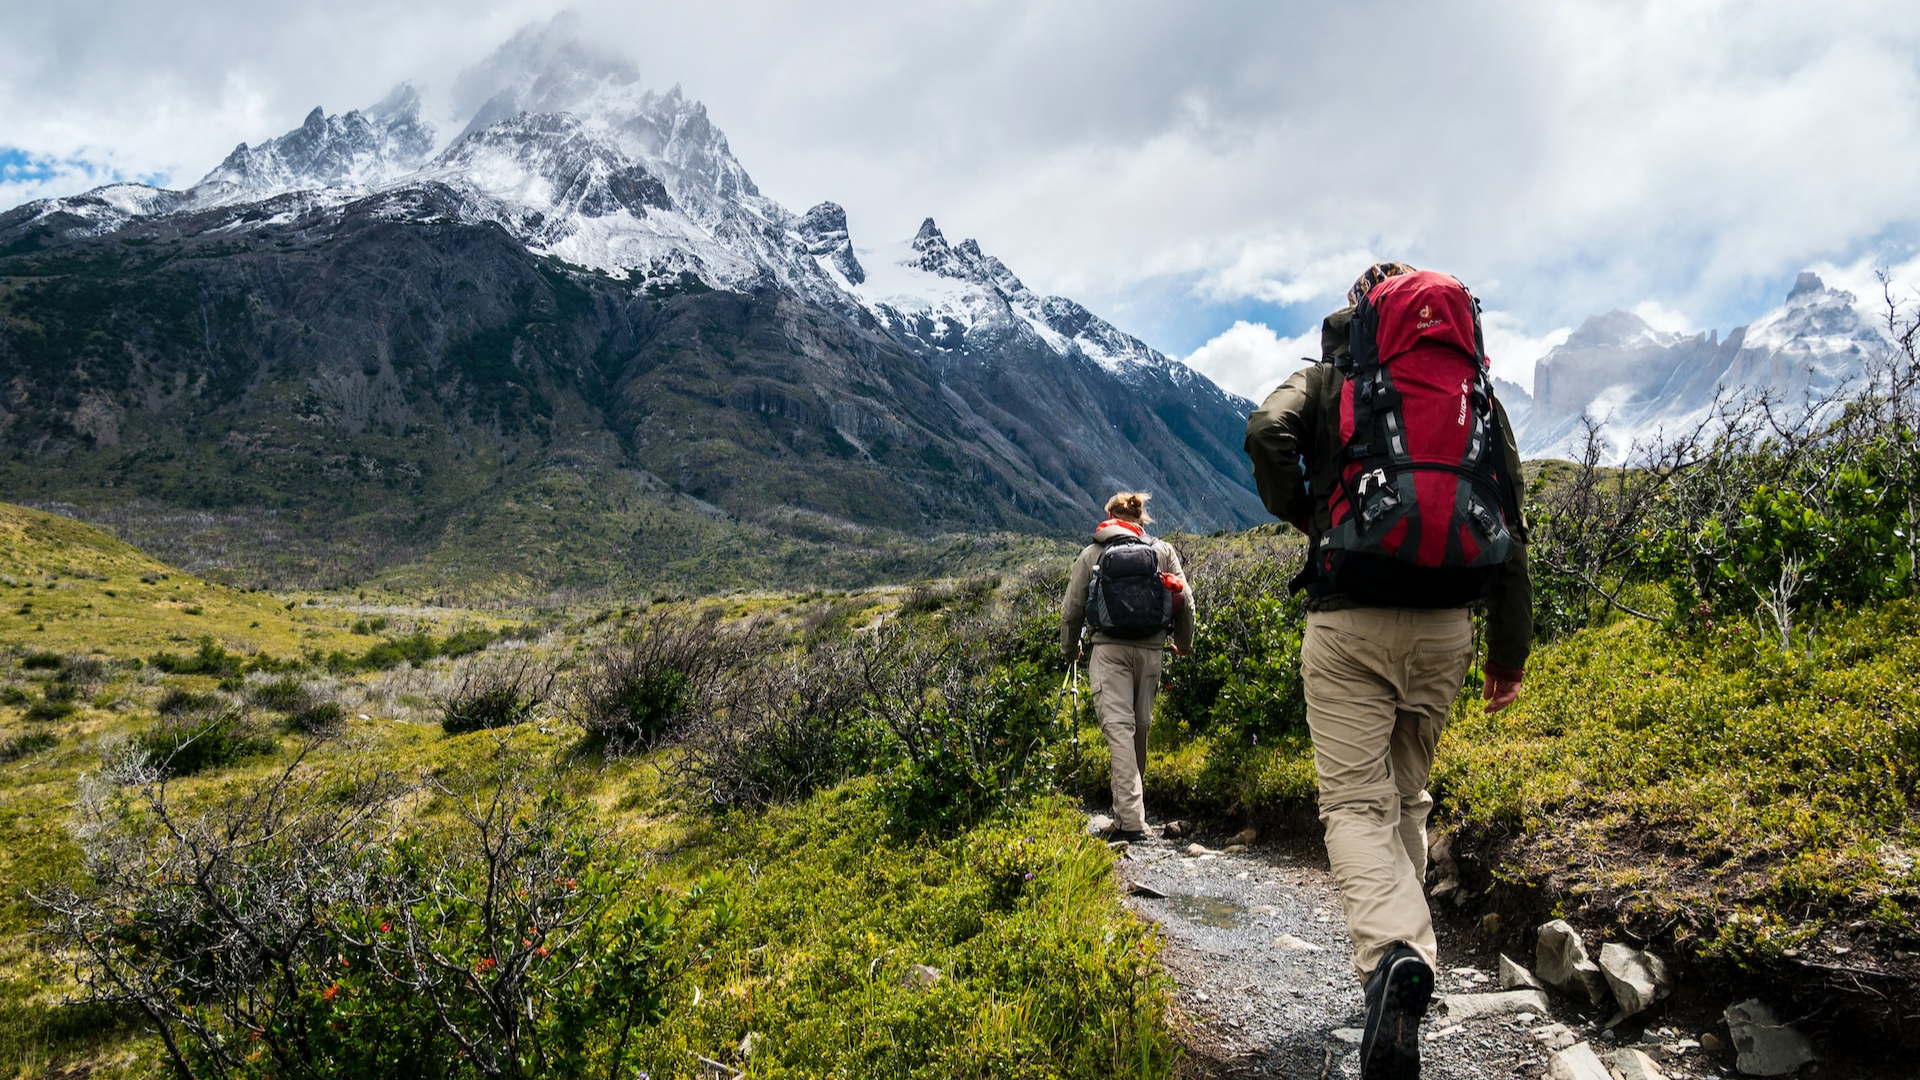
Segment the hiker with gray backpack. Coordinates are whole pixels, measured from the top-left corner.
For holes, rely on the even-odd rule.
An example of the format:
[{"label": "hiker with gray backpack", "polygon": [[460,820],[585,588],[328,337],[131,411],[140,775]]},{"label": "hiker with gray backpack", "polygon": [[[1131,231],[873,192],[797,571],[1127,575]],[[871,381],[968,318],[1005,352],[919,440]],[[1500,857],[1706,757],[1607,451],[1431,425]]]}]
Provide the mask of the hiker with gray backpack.
[{"label": "hiker with gray backpack", "polygon": [[1392,262],[1370,266],[1349,292],[1350,305],[1323,321],[1321,362],[1290,376],[1249,419],[1245,446],[1264,505],[1308,535],[1305,565],[1291,587],[1308,595],[1300,664],[1328,857],[1340,894],[1366,1008],[1361,1044],[1362,1080],[1416,1080],[1420,1072],[1419,1027],[1432,995],[1438,947],[1424,889],[1427,850],[1428,780],[1439,738],[1476,656],[1470,608],[1485,607],[1484,709],[1496,712],[1517,698],[1532,638],[1521,464],[1504,410],[1494,395],[1476,301],[1457,279]]},{"label": "hiker with gray backpack", "polygon": [[1083,629],[1091,632],[1088,672],[1098,718],[1110,751],[1115,838],[1137,842],[1147,839],[1143,784],[1152,711],[1168,643],[1179,655],[1191,650],[1195,620],[1194,607],[1178,555],[1170,544],[1146,534],[1148,492],[1121,492],[1106,502],[1107,518],[1096,527],[1092,540],[1075,559],[1062,609],[1062,649],[1069,667],[1081,657]]}]

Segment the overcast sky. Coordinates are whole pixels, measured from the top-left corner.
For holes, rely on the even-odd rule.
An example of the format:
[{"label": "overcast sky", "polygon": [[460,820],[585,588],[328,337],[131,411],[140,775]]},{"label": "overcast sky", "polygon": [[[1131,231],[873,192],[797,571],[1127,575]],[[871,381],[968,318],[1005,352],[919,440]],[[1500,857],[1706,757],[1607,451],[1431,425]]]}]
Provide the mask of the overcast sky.
[{"label": "overcast sky", "polygon": [[649,84],[701,99],[763,191],[797,211],[828,198],[846,206],[856,246],[904,238],[932,215],[951,239],[974,236],[1038,291],[1069,295],[1247,396],[1262,395],[1294,356],[1313,354],[1317,322],[1370,260],[1389,257],[1456,273],[1486,301],[1496,373],[1530,384],[1532,359],[1590,313],[1629,307],[1666,329],[1731,328],[1780,303],[1798,271],[1812,266],[1858,287],[1876,266],[1909,262],[1920,238],[1920,21],[1869,2],[1347,2],[1146,3],[1121,0],[814,1],[806,4],[415,0],[407,5],[335,0],[323,6],[213,0],[160,5],[119,0],[0,0],[0,208],[124,177],[187,186],[234,147],[283,134],[317,104],[332,112],[369,105],[404,78],[433,95],[518,28],[572,6],[593,43],[632,56]]}]

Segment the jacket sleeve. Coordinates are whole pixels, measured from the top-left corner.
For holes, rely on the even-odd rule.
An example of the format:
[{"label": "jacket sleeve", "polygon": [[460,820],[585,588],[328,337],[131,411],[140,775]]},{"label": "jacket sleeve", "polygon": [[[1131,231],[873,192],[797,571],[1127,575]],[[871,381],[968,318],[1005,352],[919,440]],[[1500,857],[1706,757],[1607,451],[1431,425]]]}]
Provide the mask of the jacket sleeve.
[{"label": "jacket sleeve", "polygon": [[1503,434],[1503,457],[1516,512],[1521,515],[1514,531],[1516,541],[1501,574],[1487,600],[1487,656],[1484,669],[1489,676],[1516,681],[1522,679],[1533,639],[1532,600],[1524,515],[1525,482],[1520,456],[1503,406],[1495,399],[1493,406]]},{"label": "jacket sleeve", "polygon": [[1179,581],[1181,586],[1175,610],[1175,620],[1171,632],[1171,640],[1176,649],[1183,653],[1190,652],[1193,646],[1197,613],[1192,587],[1185,577],[1184,570],[1177,551],[1163,540],[1159,545],[1163,558],[1163,563]]},{"label": "jacket sleeve", "polygon": [[1069,663],[1076,661],[1081,651],[1080,640],[1084,624],[1088,590],[1094,563],[1097,558],[1097,545],[1088,545],[1075,560],[1061,610],[1061,643],[1063,655]]},{"label": "jacket sleeve", "polygon": [[1310,503],[1307,497],[1301,460],[1313,454],[1314,379],[1318,366],[1296,372],[1274,390],[1249,419],[1244,447],[1252,463],[1256,484],[1264,505],[1272,515],[1306,532],[1310,518]]}]

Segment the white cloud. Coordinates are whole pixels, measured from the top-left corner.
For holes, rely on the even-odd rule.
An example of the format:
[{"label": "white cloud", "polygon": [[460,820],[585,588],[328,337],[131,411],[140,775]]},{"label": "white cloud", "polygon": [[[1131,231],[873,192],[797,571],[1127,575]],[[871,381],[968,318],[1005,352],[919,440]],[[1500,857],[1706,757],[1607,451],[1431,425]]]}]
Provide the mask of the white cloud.
[{"label": "white cloud", "polygon": [[1649,299],[1633,306],[1630,310],[1655,330],[1667,333],[1684,334],[1693,333],[1694,327],[1690,320],[1682,313],[1674,310],[1655,300]]},{"label": "white cloud", "polygon": [[1317,361],[1320,354],[1320,334],[1317,326],[1296,337],[1281,338],[1266,324],[1240,320],[1183,359],[1185,363],[1206,375],[1225,389],[1259,402],[1291,373]]},{"label": "white cloud", "polygon": [[1482,312],[1482,334],[1494,377],[1514,383],[1532,393],[1535,363],[1555,346],[1564,343],[1573,330],[1569,327],[1561,327],[1538,336],[1527,334],[1516,317],[1507,312],[1487,310]]},{"label": "white cloud", "polygon": [[[1706,325],[1731,327],[1780,302],[1770,291],[1804,265],[1906,260],[1914,251],[1886,242],[1920,230],[1920,20],[1892,18],[1879,0],[1485,1],[1435,19],[1413,0],[1227,0],[1195,7],[1136,0],[982,0],[936,5],[840,0],[801,5],[759,0],[668,5],[582,0],[590,40],[637,58],[645,81],[702,99],[764,191],[797,210],[827,198],[844,204],[861,243],[907,237],[930,214],[953,236],[975,236],[1034,287],[1110,311],[1175,293],[1244,313],[1245,301],[1330,309],[1366,263],[1385,256],[1458,274],[1520,326],[1557,326],[1651,298]],[[319,8],[214,0],[166,7],[116,0],[14,2],[0,37],[0,147],[190,183],[233,147],[285,133],[316,103],[335,111],[371,104],[402,78],[446,90],[456,72],[562,0],[344,0]],[[1346,43],[1362,39],[1385,79],[1354,78]]]}]

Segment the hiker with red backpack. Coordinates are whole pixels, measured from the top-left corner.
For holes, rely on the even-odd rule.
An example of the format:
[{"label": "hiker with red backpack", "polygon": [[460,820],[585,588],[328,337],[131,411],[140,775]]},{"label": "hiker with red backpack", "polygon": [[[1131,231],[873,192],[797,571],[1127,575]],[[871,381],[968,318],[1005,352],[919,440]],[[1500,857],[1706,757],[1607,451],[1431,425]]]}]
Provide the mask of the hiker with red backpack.
[{"label": "hiker with red backpack", "polygon": [[1371,266],[1349,293],[1350,305],[1323,320],[1322,361],[1287,378],[1250,418],[1245,444],[1265,506],[1309,536],[1305,566],[1291,586],[1309,597],[1301,666],[1318,779],[1319,810],[1368,1011],[1361,1041],[1364,1080],[1399,1080],[1419,1075],[1418,1030],[1432,992],[1438,949],[1424,890],[1429,776],[1438,739],[1475,658],[1470,608],[1484,604],[1488,653],[1482,668],[1487,712],[1498,711],[1517,698],[1532,637],[1521,464],[1504,409],[1494,396],[1475,299],[1457,279],[1392,262]]},{"label": "hiker with red backpack", "polygon": [[1194,608],[1177,553],[1170,544],[1146,534],[1148,493],[1121,492],[1106,502],[1107,518],[1096,527],[1092,540],[1075,559],[1062,608],[1062,648],[1068,666],[1080,659],[1083,628],[1092,631],[1088,673],[1100,725],[1108,744],[1116,839],[1138,842],[1147,839],[1143,784],[1151,717],[1167,644],[1180,654],[1191,649],[1195,621]]}]

